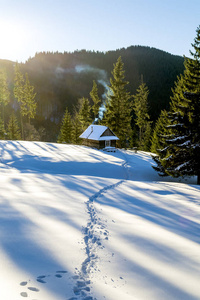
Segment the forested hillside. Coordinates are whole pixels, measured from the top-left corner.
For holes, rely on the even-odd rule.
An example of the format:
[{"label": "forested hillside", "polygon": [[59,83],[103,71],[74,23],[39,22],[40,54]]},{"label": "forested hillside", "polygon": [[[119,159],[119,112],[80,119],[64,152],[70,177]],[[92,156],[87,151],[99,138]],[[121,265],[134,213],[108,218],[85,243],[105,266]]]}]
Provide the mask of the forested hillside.
[{"label": "forested hillside", "polygon": [[[133,96],[141,82],[141,75],[149,90],[149,112],[151,120],[155,121],[158,117],[162,109],[167,108],[168,110],[171,92],[178,75],[182,73],[184,68],[183,63],[183,57],[175,56],[160,50],[153,48],[138,46],[130,46],[132,47],[106,52],[76,51],[72,53],[38,53],[20,66],[22,73],[28,73],[30,83],[35,87],[37,106],[37,114],[34,120],[32,121],[37,130],[41,128],[45,129],[44,140],[56,141],[58,131],[66,106],[71,113],[79,98],[86,97],[90,99],[89,94],[92,88],[93,80],[97,82],[99,94],[101,98],[106,91],[106,86],[109,82],[114,64],[120,55],[124,63],[125,76],[129,83],[127,88]],[[10,115],[10,109],[14,108],[17,109],[17,105],[13,95],[14,75],[14,62],[4,61],[0,60],[0,68],[5,68],[7,73],[9,84],[11,102],[6,108],[5,117]]]}]

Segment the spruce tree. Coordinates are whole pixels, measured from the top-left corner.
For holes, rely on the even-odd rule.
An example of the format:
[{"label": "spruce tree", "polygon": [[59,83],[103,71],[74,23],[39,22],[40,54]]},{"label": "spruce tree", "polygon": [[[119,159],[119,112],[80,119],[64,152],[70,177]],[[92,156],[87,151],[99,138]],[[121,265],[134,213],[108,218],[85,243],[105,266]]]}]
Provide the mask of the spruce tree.
[{"label": "spruce tree", "polygon": [[157,121],[156,122],[153,132],[152,138],[151,141],[151,152],[158,154],[159,154],[159,150],[163,148],[165,145],[165,139],[163,136],[168,133],[167,132],[166,126],[167,126],[169,122],[168,118],[168,114],[166,110],[162,110],[160,115]]},{"label": "spruce tree", "polygon": [[81,139],[78,137],[80,136],[82,132],[82,128],[79,116],[77,112],[75,112],[72,120],[72,142],[75,144],[79,144],[81,143]]},{"label": "spruce tree", "polygon": [[36,94],[34,92],[34,88],[30,83],[27,72],[25,75],[25,79],[21,72],[18,64],[16,64],[15,67],[15,78],[14,91],[14,95],[18,102],[20,106],[21,127],[22,135],[24,140],[24,122],[23,118],[26,117],[29,124],[30,126],[30,119],[34,118],[36,114],[36,109],[37,105],[35,99]]},{"label": "spruce tree", "polygon": [[80,99],[79,100],[79,118],[82,125],[82,131],[83,131],[90,125],[92,121],[91,114],[91,106],[88,99],[84,97]]},{"label": "spruce tree", "polygon": [[2,116],[4,124],[5,127],[5,106],[9,103],[10,99],[9,100],[10,93],[8,87],[7,76],[5,71],[1,70],[0,73],[0,101],[2,108]]},{"label": "spruce tree", "polygon": [[126,147],[127,143],[131,137],[131,107],[130,98],[131,98],[129,93],[126,89],[126,85],[128,85],[128,83],[125,79],[124,65],[122,61],[121,57],[119,57],[116,63],[112,72],[113,78],[110,79],[109,92],[107,95],[106,104],[106,111],[103,118],[103,123],[109,127],[118,137],[120,141],[117,141],[117,145],[121,147]]},{"label": "spruce tree", "polygon": [[197,181],[200,185],[200,27],[197,28],[197,36],[193,45],[195,52],[190,54],[194,57],[192,58],[185,58],[185,72],[177,79],[171,100],[171,107],[169,115],[169,124],[167,127],[167,133],[164,137],[166,146],[159,151],[159,155],[154,160],[159,164],[155,168],[159,173],[161,175],[170,175],[175,177],[196,175],[198,179]]},{"label": "spruce tree", "polygon": [[4,123],[2,119],[1,118],[0,116],[0,138],[1,140],[5,139],[6,131],[5,133]]},{"label": "spruce tree", "polygon": [[36,93],[34,93],[34,88],[30,83],[27,72],[25,75],[24,93],[24,98],[22,102],[21,103],[21,111],[23,116],[27,116],[29,125],[30,123],[30,119],[31,119],[35,118],[36,112],[36,110],[37,104],[35,100]]},{"label": "spruce tree", "polygon": [[99,119],[98,118],[99,108],[101,101],[98,95],[98,89],[97,85],[95,81],[93,81],[93,86],[91,92],[90,91],[90,96],[93,102],[92,108],[93,116],[93,120]]},{"label": "spruce tree", "polygon": [[24,127],[24,140],[31,141],[38,141],[42,140],[40,138],[40,134],[34,126],[35,125],[29,124],[31,123],[26,123]]},{"label": "spruce tree", "polygon": [[139,147],[141,150],[145,150],[145,144],[149,143],[149,139],[147,142],[147,137],[151,138],[150,137],[150,132],[151,122],[149,121],[150,117],[148,113],[148,98],[149,92],[148,88],[142,79],[142,81],[139,87],[136,92],[136,95],[133,96],[134,98],[133,108],[135,113],[135,124],[138,126],[139,130],[139,134],[138,132],[139,138]]},{"label": "spruce tree", "polygon": [[17,119],[14,114],[12,114],[9,120],[8,126],[7,129],[7,138],[10,140],[19,140],[21,139],[21,135]]},{"label": "spruce tree", "polygon": [[65,113],[63,118],[61,127],[60,132],[58,139],[58,143],[71,143],[72,141],[72,123],[71,116],[67,108],[66,107]]},{"label": "spruce tree", "polygon": [[[20,105],[23,101],[24,97],[24,77],[20,70],[19,66],[17,63],[15,66],[15,71],[14,88],[14,95]],[[24,138],[24,133],[23,122],[21,110],[20,109],[20,115],[21,129],[23,140]]]}]

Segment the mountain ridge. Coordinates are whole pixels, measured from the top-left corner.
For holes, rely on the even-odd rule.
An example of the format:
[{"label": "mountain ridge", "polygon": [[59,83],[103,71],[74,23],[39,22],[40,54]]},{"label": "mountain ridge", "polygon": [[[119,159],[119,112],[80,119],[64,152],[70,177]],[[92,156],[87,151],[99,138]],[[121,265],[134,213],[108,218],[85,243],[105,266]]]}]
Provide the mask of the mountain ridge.
[{"label": "mountain ridge", "polygon": [[[61,53],[57,52],[42,52],[36,53],[34,57],[30,58],[24,63],[20,63],[20,68],[24,75],[27,71],[31,83],[35,88],[37,94],[36,99],[38,104],[36,120],[34,120],[35,126],[41,126],[46,127],[46,122],[50,122],[52,126],[58,128],[63,116],[66,106],[72,112],[77,103],[79,98],[85,97],[90,98],[89,94],[92,88],[93,80],[97,82],[100,98],[105,97],[106,89],[106,85],[109,85],[109,80],[112,76],[113,65],[117,60],[120,55],[124,64],[125,78],[129,83],[127,89],[131,95],[135,94],[137,89],[141,82],[141,76],[149,89],[149,111],[152,122],[157,119],[162,109],[168,109],[170,100],[171,91],[177,78],[184,70],[184,58],[155,48],[140,46],[130,46],[130,47],[104,52],[99,52],[82,50],[78,51]],[[14,84],[14,62],[6,60],[0,60],[0,69],[3,65],[8,70],[9,84],[11,90]],[[14,97],[11,91],[11,105],[14,106]]]}]

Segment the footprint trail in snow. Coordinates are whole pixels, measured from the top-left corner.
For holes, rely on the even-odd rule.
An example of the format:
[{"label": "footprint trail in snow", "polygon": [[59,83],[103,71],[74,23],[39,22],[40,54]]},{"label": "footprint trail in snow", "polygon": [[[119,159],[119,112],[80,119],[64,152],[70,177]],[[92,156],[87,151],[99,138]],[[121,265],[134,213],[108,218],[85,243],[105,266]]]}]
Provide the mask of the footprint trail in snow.
[{"label": "footprint trail in snow", "polygon": [[[125,159],[121,166],[124,168],[125,172],[124,180],[121,180],[115,184],[110,185],[103,188],[89,198],[86,204],[89,217],[86,227],[83,227],[84,241],[85,245],[86,257],[81,266],[80,272],[76,267],[75,275],[68,277],[75,281],[73,288],[73,294],[75,295],[70,298],[64,298],[67,300],[98,300],[92,296],[90,274],[95,272],[96,270],[95,264],[98,259],[97,253],[97,249],[103,249],[102,240],[109,240],[109,232],[106,228],[105,221],[103,222],[97,215],[94,205],[95,200],[100,197],[109,190],[111,190],[115,188],[127,180],[129,176],[127,168],[128,163]],[[33,299],[32,293],[29,298],[29,292],[35,292],[35,294],[39,294],[40,290],[39,287],[31,286],[31,280],[27,281],[23,281],[19,284],[25,289],[20,293],[21,297],[26,298]],[[60,279],[64,278],[69,271],[56,271],[56,273],[52,275],[39,275],[35,280],[40,284],[47,284],[49,277],[52,277]],[[35,297],[34,300],[38,300]]]},{"label": "footprint trail in snow", "polygon": [[[86,227],[85,227],[83,231],[84,235],[84,242],[85,242],[87,258],[86,259],[82,264],[82,273],[86,275],[89,275],[91,269],[94,265],[97,258],[95,249],[99,247],[103,248],[101,241],[102,239],[108,240],[109,236],[109,233],[105,225],[97,215],[94,205],[94,201],[108,191],[114,189],[121,184],[126,180],[128,180],[129,176],[128,172],[127,171],[127,166],[128,162],[129,161],[125,160],[122,164],[122,168],[124,168],[125,172],[125,179],[120,181],[115,184],[110,185],[103,188],[96,193],[92,196],[89,199],[86,203],[87,207],[87,211],[89,215],[89,220]],[[123,152],[122,153],[124,156]]]},{"label": "footprint trail in snow", "polygon": [[[84,283],[83,284],[84,288],[86,287],[86,291],[90,293],[90,287],[88,286],[90,283],[89,276],[90,278],[90,273],[96,271],[95,264],[98,259],[97,253],[97,249],[103,249],[102,240],[109,240],[109,232],[106,228],[106,226],[98,216],[94,206],[94,201],[108,191],[114,189],[128,179],[129,175],[127,171],[127,165],[128,163],[125,159],[122,164],[122,168],[124,168],[125,172],[125,179],[120,181],[116,183],[103,188],[96,193],[90,197],[86,203],[87,211],[89,215],[89,219],[87,225],[83,229],[84,238],[86,254],[87,256],[83,263],[82,263],[80,275]],[[74,293],[81,296],[83,288],[78,280],[74,288]],[[87,296],[84,298],[76,298],[74,299],[93,300],[97,300],[91,296]]]},{"label": "footprint trail in snow", "polygon": [[[31,293],[30,295],[30,292],[40,292],[40,287],[39,289],[37,285],[37,287],[32,284],[31,280],[27,280],[29,281],[22,281],[20,284],[21,287],[23,287],[23,291],[20,294],[21,297],[26,298],[32,299],[33,294]],[[65,279],[64,276],[65,275],[69,272],[67,271],[63,271],[64,270],[60,271],[56,271],[56,273],[52,275],[39,275],[36,279],[37,283],[42,284],[48,284],[48,280],[51,276],[51,280],[53,278],[57,278],[61,279],[61,278]],[[34,298],[33,300],[38,300]]]}]

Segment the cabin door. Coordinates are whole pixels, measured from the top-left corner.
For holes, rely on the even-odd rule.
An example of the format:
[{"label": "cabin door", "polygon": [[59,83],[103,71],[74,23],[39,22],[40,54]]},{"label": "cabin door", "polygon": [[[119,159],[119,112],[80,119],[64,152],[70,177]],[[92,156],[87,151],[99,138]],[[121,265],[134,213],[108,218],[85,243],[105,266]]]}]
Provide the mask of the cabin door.
[{"label": "cabin door", "polygon": [[105,143],[105,147],[110,147],[111,145],[111,141],[110,140],[106,140]]}]

